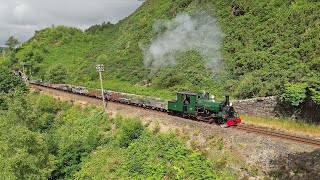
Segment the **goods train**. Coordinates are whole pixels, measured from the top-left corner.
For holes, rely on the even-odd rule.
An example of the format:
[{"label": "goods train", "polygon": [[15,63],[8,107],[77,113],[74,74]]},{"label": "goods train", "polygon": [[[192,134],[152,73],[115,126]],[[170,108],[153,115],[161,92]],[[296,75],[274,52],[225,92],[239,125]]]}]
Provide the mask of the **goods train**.
[{"label": "goods train", "polygon": [[216,102],[209,98],[209,93],[204,92],[202,93],[197,93],[186,91],[177,92],[177,96],[176,100],[172,101],[163,101],[157,98],[148,98],[137,95],[106,90],[103,94],[104,95],[100,94],[101,90],[97,89],[93,89],[65,84],[51,84],[38,81],[30,81],[31,84],[42,86],[73,93],[91,97],[100,99],[104,98],[108,101],[116,102],[125,104],[159,111],[166,112],[171,115],[179,116],[205,122],[214,123],[214,122],[224,127],[233,126],[241,123],[241,119],[238,116],[229,100],[229,96],[226,96],[225,102]]}]

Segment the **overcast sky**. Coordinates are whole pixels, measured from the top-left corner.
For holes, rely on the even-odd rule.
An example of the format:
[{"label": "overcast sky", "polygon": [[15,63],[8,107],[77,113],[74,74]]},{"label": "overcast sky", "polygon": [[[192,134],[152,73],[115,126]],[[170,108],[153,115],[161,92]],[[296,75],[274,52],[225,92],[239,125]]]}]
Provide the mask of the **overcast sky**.
[{"label": "overcast sky", "polygon": [[100,24],[105,21],[105,22],[109,21],[115,23],[131,14],[133,12],[142,4],[142,1],[134,0],[0,0],[0,46],[4,45],[5,41],[11,36],[16,36],[21,43],[32,37],[36,29],[39,30],[52,25],[63,25],[75,27],[82,29],[85,29],[95,24]]}]

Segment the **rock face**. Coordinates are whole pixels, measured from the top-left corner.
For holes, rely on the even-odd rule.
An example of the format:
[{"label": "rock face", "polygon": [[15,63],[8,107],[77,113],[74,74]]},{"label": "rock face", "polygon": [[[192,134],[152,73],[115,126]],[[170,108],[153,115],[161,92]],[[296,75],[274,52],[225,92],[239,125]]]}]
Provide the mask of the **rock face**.
[{"label": "rock face", "polygon": [[309,122],[312,122],[320,124],[320,107],[313,102],[312,100],[308,100],[297,107],[294,107],[283,104],[277,96],[271,96],[267,97],[261,97],[243,100],[234,100],[233,105],[238,113],[251,116],[264,117],[283,117],[293,119],[303,119]]}]

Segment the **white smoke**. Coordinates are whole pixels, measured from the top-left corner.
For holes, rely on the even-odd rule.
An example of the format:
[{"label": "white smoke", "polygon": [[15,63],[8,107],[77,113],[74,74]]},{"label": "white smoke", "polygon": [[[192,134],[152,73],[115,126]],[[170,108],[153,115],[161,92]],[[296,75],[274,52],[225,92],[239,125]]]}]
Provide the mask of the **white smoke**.
[{"label": "white smoke", "polygon": [[160,68],[175,64],[177,57],[177,53],[192,51],[196,51],[204,60],[208,68],[216,72],[224,65],[221,55],[219,51],[224,36],[219,26],[215,17],[203,11],[200,11],[191,16],[186,13],[177,15],[174,19],[169,21],[163,20],[158,21],[154,26],[154,30],[157,35],[153,40],[149,46],[142,47],[144,55],[144,66],[151,68],[151,72],[156,72]]}]

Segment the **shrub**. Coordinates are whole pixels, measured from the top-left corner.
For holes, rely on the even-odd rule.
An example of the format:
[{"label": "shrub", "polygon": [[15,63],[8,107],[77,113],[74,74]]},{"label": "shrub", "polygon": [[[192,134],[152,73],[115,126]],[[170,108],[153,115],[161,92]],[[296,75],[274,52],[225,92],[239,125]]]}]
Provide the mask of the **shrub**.
[{"label": "shrub", "polygon": [[141,121],[134,119],[130,120],[126,120],[126,122],[122,124],[119,130],[118,139],[119,145],[122,147],[128,147],[134,140],[138,139],[143,132],[144,131],[144,127],[141,122]]},{"label": "shrub", "polygon": [[307,85],[306,83],[300,83],[292,84],[294,83],[284,84],[284,91],[282,95],[281,96],[281,100],[293,106],[297,106],[304,101],[306,97]]},{"label": "shrub", "polygon": [[144,133],[139,139],[131,144],[125,154],[125,162],[124,166],[120,167],[119,172],[124,176],[126,171],[131,179],[146,179],[149,177],[153,177],[156,179],[213,179],[217,177],[212,170],[209,162],[203,159],[201,155],[185,147],[181,141],[174,134],[162,134],[156,135],[149,133]]}]

